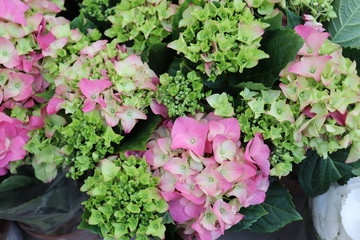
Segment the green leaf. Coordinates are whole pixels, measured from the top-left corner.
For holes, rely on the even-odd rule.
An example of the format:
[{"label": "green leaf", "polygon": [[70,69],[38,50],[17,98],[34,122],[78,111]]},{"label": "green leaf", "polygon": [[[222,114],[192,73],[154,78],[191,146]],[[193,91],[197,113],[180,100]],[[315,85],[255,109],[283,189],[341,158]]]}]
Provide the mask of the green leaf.
[{"label": "green leaf", "polygon": [[358,73],[360,73],[360,49],[352,48],[348,47],[344,47],[342,52],[343,56],[348,58],[352,60],[352,61],[356,61],[356,68]]},{"label": "green leaf", "polygon": [[71,29],[79,29],[82,33],[87,34],[87,29],[95,29],[96,27],[96,25],[92,22],[90,20],[86,19],[83,13],[79,13],[81,14],[73,20],[71,21],[70,26]]},{"label": "green leaf", "polygon": [[145,50],[141,55],[142,61],[146,62],[148,63],[150,68],[158,75],[160,75],[166,72],[172,60],[173,54],[170,54],[173,52],[175,55],[175,51],[169,48],[168,48],[166,43],[158,43],[149,48],[145,49]]},{"label": "green leaf", "polygon": [[101,228],[96,225],[90,225],[87,221],[89,218],[91,214],[87,211],[85,210],[82,216],[82,220],[78,226],[77,227],[78,229],[82,229],[91,231],[92,233],[101,235]]},{"label": "green leaf", "polygon": [[231,227],[228,231],[236,232],[247,229],[260,218],[268,214],[268,213],[263,206],[264,205],[259,204],[257,205],[253,205],[246,208],[242,208],[240,211],[241,214],[245,215],[244,219],[242,220],[237,224]]},{"label": "green leaf", "polygon": [[331,41],[335,43],[339,44],[344,47],[360,48],[360,0],[335,0],[333,4],[334,10],[337,15],[337,18],[334,18],[330,21],[328,29],[331,36]]},{"label": "green leaf", "polygon": [[151,135],[161,120],[161,116],[153,114],[149,114],[147,120],[140,120],[129,134],[125,136],[118,150],[121,151],[125,151],[138,150],[145,151],[146,149],[146,145]]},{"label": "green leaf", "polygon": [[245,69],[240,78],[230,78],[230,87],[242,88],[247,87],[252,90],[259,90],[262,84],[264,88],[270,88],[277,79],[281,70],[290,62],[294,60],[298,52],[305,42],[301,37],[292,30],[286,29],[280,29],[266,32],[261,42],[261,49],[271,56],[267,59],[260,60],[258,65],[256,67],[249,69]]},{"label": "green leaf", "polygon": [[302,18],[288,9],[288,8],[285,9],[287,20],[287,28],[292,29],[293,29],[298,25],[302,24],[303,22],[302,23]]},{"label": "green leaf", "polygon": [[266,28],[266,31],[270,30],[274,30],[281,29],[282,27],[282,14],[279,12],[278,14],[270,18],[267,18],[259,19],[263,22],[270,24],[270,26]]},{"label": "green leaf", "polygon": [[313,150],[309,150],[306,155],[306,158],[299,164],[298,175],[300,184],[304,190],[307,195],[314,197],[323,193],[327,191],[331,183],[336,181],[342,178],[342,176],[338,169],[336,164],[329,158],[331,157],[325,159],[321,157]]},{"label": "green leaf", "polygon": [[14,191],[34,185],[39,184],[40,181],[38,179],[31,177],[19,175],[11,175],[11,176],[4,180],[0,185],[0,193],[10,191]]},{"label": "green leaf", "polygon": [[248,229],[254,232],[261,233],[273,232],[283,227],[289,223],[295,221],[302,220],[302,218],[298,212],[295,209],[291,196],[284,186],[277,180],[272,180],[270,186],[266,194],[265,202],[260,205],[269,213],[259,218],[256,222],[251,225]]},{"label": "green leaf", "polygon": [[37,94],[35,96],[43,98],[48,101],[54,96],[55,92],[55,90],[53,89],[48,91],[47,91],[43,93]]}]

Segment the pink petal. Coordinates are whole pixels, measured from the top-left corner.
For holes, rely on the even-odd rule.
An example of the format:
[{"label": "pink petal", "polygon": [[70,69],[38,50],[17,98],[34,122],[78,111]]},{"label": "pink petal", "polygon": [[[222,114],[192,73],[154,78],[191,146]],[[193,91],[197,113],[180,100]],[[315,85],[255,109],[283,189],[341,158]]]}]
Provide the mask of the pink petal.
[{"label": "pink petal", "polygon": [[320,81],[321,79],[321,74],[325,67],[327,62],[332,58],[331,56],[327,55],[323,55],[321,56],[312,56],[302,57],[301,61],[298,62],[290,66],[288,70],[290,72],[298,74],[302,76],[309,77],[313,77],[316,81]]},{"label": "pink petal", "polygon": [[65,100],[57,97],[52,97],[49,101],[47,106],[46,109],[47,113],[51,115],[52,114],[54,114],[58,112],[61,108],[63,102],[65,102]]},{"label": "pink petal", "polygon": [[257,164],[264,176],[268,176],[270,171],[270,163],[269,161],[270,151],[269,147],[265,144],[264,143],[262,139],[262,135],[260,133],[256,133],[254,139],[250,140],[247,145],[245,151],[244,156],[247,161],[253,162]]},{"label": "pink petal", "polygon": [[80,51],[80,54],[85,55],[86,55],[90,58],[94,57],[98,52],[106,48],[106,43],[109,41],[105,40],[99,40],[88,46],[87,46]]},{"label": "pink petal", "polygon": [[30,7],[26,5],[26,4],[19,0],[0,0],[0,10],[1,8],[0,14],[0,18],[2,18],[25,26],[27,25],[24,14],[28,9],[29,11]]},{"label": "pink petal", "polygon": [[161,104],[154,100],[150,103],[150,107],[154,114],[157,114],[163,116],[165,118],[169,117],[168,116],[168,110],[165,105]]},{"label": "pink petal", "polygon": [[209,124],[209,132],[208,139],[209,141],[213,141],[217,134],[220,134],[231,140],[238,141],[240,137],[240,127],[239,123],[236,118],[225,118],[227,119],[222,119],[218,121],[210,121]]},{"label": "pink petal", "polygon": [[79,86],[81,91],[87,98],[91,98],[94,94],[100,93],[104,90],[112,85],[112,82],[108,80],[89,80],[85,78],[84,78],[79,82]]},{"label": "pink petal", "polygon": [[[20,59],[16,49],[11,41],[3,37],[0,37],[0,64],[2,64],[6,67],[8,68],[12,68],[16,66],[20,63]],[[5,1],[4,0],[0,0],[0,10],[1,8],[1,1]]]},{"label": "pink petal", "polygon": [[198,155],[203,155],[205,148],[205,144],[208,131],[208,125],[199,122],[192,118],[186,117],[180,117],[175,120],[171,133],[172,143],[171,149],[175,149],[184,148],[192,151]]}]

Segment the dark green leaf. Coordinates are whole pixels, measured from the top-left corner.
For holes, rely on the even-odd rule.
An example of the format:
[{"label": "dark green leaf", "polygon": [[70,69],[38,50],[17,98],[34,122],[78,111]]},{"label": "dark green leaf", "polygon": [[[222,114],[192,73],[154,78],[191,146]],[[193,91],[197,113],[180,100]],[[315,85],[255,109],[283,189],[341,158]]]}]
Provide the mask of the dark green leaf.
[{"label": "dark green leaf", "polygon": [[70,27],[72,29],[79,29],[82,33],[87,34],[87,29],[95,29],[96,27],[96,25],[84,16],[83,13],[79,13],[81,14],[77,17],[72,21],[71,20]]},{"label": "dark green leaf", "polygon": [[316,151],[310,150],[306,153],[306,158],[299,164],[298,175],[300,184],[304,190],[307,195],[314,197],[323,193],[327,191],[331,183],[341,179],[342,176],[333,161],[329,158],[324,159],[317,154]]},{"label": "dark green leaf", "polygon": [[172,60],[172,58],[175,53],[175,51],[169,48],[167,48],[167,44],[165,43],[158,43],[149,48],[147,48],[141,55],[141,57],[143,61],[148,63],[149,67],[158,75],[160,75],[166,72]]},{"label": "dark green leaf", "polygon": [[161,119],[159,115],[152,114],[148,114],[148,119],[146,120],[140,120],[135,126],[129,134],[125,135],[125,136],[120,145],[119,151],[121,151],[142,150],[142,151],[146,150],[146,145],[151,135],[154,131],[159,123],[160,123]]},{"label": "dark green leaf", "polygon": [[48,91],[47,91],[43,93],[37,94],[35,96],[43,98],[48,101],[54,96],[55,92],[55,90],[53,89]]},{"label": "dark green leaf", "polygon": [[291,196],[285,188],[278,180],[273,180],[275,181],[271,181],[270,186],[266,194],[265,202],[260,205],[269,213],[259,218],[256,222],[251,225],[248,229],[254,232],[261,233],[273,232],[283,227],[289,223],[294,221],[303,220],[299,213],[295,209]]},{"label": "dark green leaf", "polygon": [[240,211],[241,214],[245,215],[244,219],[240,221],[240,222],[229,229],[228,231],[238,232],[239,231],[247,229],[260,218],[268,214],[268,212],[264,209],[263,205],[259,204],[257,205],[253,205],[246,208],[242,208]]},{"label": "dark green leaf", "polygon": [[342,52],[343,56],[349,58],[353,61],[356,61],[356,68],[359,74],[360,72],[360,49],[352,48],[348,47],[344,47]]},{"label": "dark green leaf", "polygon": [[293,29],[298,25],[302,24],[303,22],[302,23],[302,18],[288,9],[287,8],[285,9],[287,20],[287,28],[292,29]]},{"label": "dark green leaf", "polygon": [[282,14],[279,12],[278,14],[270,18],[265,18],[261,19],[261,21],[267,23],[271,25],[267,28],[266,27],[267,32],[269,30],[274,30],[281,29],[282,27]]},{"label": "dark green leaf", "polygon": [[290,62],[294,60],[298,52],[303,45],[304,41],[301,37],[292,30],[286,29],[280,29],[266,32],[261,42],[261,49],[271,56],[267,59],[260,60],[258,65],[256,67],[249,69],[245,69],[240,78],[230,78],[230,86],[238,88],[250,87],[250,89],[257,90],[260,88],[270,88],[277,79],[281,70]]},{"label": "dark green leaf", "polygon": [[4,180],[0,185],[0,193],[6,192],[9,191],[15,191],[19,189],[28,187],[32,185],[35,185],[40,183],[40,181],[35,178],[26,176],[18,175],[11,175],[11,176]]}]

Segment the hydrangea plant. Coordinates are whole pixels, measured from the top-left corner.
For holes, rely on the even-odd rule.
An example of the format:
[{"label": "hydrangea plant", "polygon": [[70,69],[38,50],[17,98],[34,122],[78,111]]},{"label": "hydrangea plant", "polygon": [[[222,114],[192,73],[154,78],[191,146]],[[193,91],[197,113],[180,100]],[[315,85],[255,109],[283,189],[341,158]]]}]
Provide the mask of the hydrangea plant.
[{"label": "hydrangea plant", "polygon": [[193,117],[178,117],[174,123],[166,121],[154,133],[152,139],[147,145],[148,149],[144,155],[148,164],[155,170],[156,176],[160,176],[159,186],[162,196],[169,204],[169,213],[181,231],[181,235],[187,238],[208,239],[215,239],[222,235],[224,231],[242,220],[244,216],[238,212],[241,208],[263,203],[269,183],[268,177],[270,164],[268,160],[270,153],[268,146],[263,142],[261,134],[257,134],[246,146],[245,150],[239,147],[240,125],[235,118],[224,119],[211,113],[205,117],[201,113]]},{"label": "hydrangea plant", "polygon": [[305,41],[304,46],[300,49],[297,59],[289,64],[286,69],[282,71],[280,80],[281,82],[280,87],[285,96],[292,102],[298,102],[301,115],[295,120],[296,131],[293,138],[298,142],[302,142],[307,146],[316,149],[319,155],[326,158],[328,154],[351,146],[350,153],[346,162],[352,162],[360,159],[359,128],[359,120],[360,80],[356,70],[356,63],[342,56],[342,51],[339,45],[332,43],[328,40],[329,34],[325,32],[320,28],[315,25],[299,25],[294,29]]},{"label": "hydrangea plant", "polygon": [[114,14],[108,17],[108,19],[112,24],[111,28],[110,28],[105,31],[105,35],[111,38],[115,38],[119,43],[123,43],[133,41],[131,48],[138,52],[142,52],[146,48],[153,46],[154,44],[162,42],[162,40],[171,34],[172,28],[171,24],[172,16],[175,14],[177,6],[166,0],[124,0],[116,5]]},{"label": "hydrangea plant", "polygon": [[200,6],[191,3],[182,14],[182,17],[177,26],[181,29],[178,39],[168,44],[168,47],[173,49],[182,54],[192,62],[199,63],[198,69],[210,76],[210,80],[215,81],[216,76],[224,72],[242,72],[246,68],[251,68],[257,65],[259,60],[270,57],[266,53],[259,49],[261,39],[265,28],[270,25],[256,19],[251,10],[242,0],[235,1],[210,1]]},{"label": "hydrangea plant", "polygon": [[158,237],[164,240],[165,234],[165,227],[159,214],[168,211],[168,206],[165,200],[161,197],[160,193],[156,187],[160,179],[153,176],[148,170],[148,166],[145,160],[132,155],[127,157],[123,156],[114,156],[101,160],[99,166],[94,170],[94,175],[87,178],[81,190],[86,192],[91,196],[88,200],[84,202],[85,210],[89,215],[87,222],[88,224],[97,226],[105,240],[118,239],[129,239],[132,237],[142,240],[148,239],[147,236]]}]

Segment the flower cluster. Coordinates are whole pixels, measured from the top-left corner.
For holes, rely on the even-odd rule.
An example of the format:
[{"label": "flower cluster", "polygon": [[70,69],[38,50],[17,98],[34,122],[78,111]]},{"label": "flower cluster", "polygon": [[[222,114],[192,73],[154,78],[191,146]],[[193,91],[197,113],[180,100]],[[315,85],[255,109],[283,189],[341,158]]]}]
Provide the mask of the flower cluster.
[{"label": "flower cluster", "polygon": [[333,1],[334,0],[317,0],[313,1],[305,0],[292,0],[287,2],[289,9],[290,9],[296,12],[300,15],[304,14],[305,13],[311,14],[315,19],[317,19],[322,22],[324,21],[328,21],[332,18],[336,18],[336,14],[332,5]]},{"label": "flower cluster", "polygon": [[53,27],[50,22],[61,21],[64,19],[55,17],[56,13],[60,12],[64,1],[56,1],[38,0],[30,1],[25,3],[19,0],[2,1],[3,10],[0,14],[0,95],[0,110],[7,108],[13,109],[14,107],[29,108],[33,107],[37,101],[42,103],[46,100],[35,95],[43,92],[49,85],[43,78],[41,74],[40,60],[44,57],[56,38],[52,33]]},{"label": "flower cluster", "polygon": [[108,17],[108,19],[112,24],[111,28],[105,31],[105,35],[111,38],[115,38],[120,43],[124,43],[129,41],[133,41],[133,45],[131,48],[138,52],[142,52],[145,48],[161,42],[165,38],[171,34],[172,29],[171,20],[176,11],[177,5],[171,4],[170,1],[164,0],[129,0],[127,1],[123,1],[116,5],[114,14]]},{"label": "flower cluster", "polygon": [[163,218],[158,216],[159,213],[165,213],[168,209],[168,205],[162,197],[156,187],[160,179],[151,176],[152,174],[148,170],[148,165],[144,159],[131,156],[127,158],[123,156],[113,156],[101,161],[99,166],[95,171],[93,176],[87,178],[81,190],[86,192],[91,196],[88,200],[84,202],[85,209],[90,215],[88,219],[88,224],[98,226],[102,235],[106,239],[129,239],[134,236],[137,239],[144,240],[148,239],[146,236],[158,237],[164,239],[165,227],[162,222]]},{"label": "flower cluster", "polygon": [[224,119],[211,113],[204,118],[200,113],[193,118],[189,117],[178,117],[174,123],[167,121],[155,131],[151,140],[147,145],[148,149],[145,153],[146,160],[155,171],[155,175],[160,177],[159,187],[164,198],[169,204],[169,211],[178,228],[183,229],[183,236],[195,236],[199,239],[207,240],[218,238],[227,229],[242,220],[244,216],[238,213],[240,208],[262,203],[269,184],[268,178],[270,164],[268,160],[270,153],[268,146],[264,144],[261,134],[257,134],[246,146],[245,152],[240,146],[240,127],[238,121],[234,118]]},{"label": "flower cluster", "polygon": [[115,14],[115,6],[114,1],[110,0],[83,0],[81,3],[81,12],[86,16],[88,16],[100,22],[105,22],[109,16],[110,16]]},{"label": "flower cluster", "polygon": [[316,149],[319,155],[326,157],[328,154],[347,147],[351,145],[351,150],[347,161],[350,162],[358,160],[360,155],[360,133],[359,129],[360,109],[360,79],[357,75],[356,64],[349,59],[342,56],[341,49],[338,45],[332,43],[327,39],[329,35],[316,25],[308,24],[296,26],[295,30],[305,41],[304,45],[299,51],[297,59],[289,64],[281,73],[280,84],[282,91],[291,103],[296,102],[299,106],[301,114],[295,121],[296,131],[293,138],[298,142],[302,142],[307,146]]},{"label": "flower cluster", "polygon": [[267,140],[273,145],[270,160],[272,167],[270,174],[276,176],[287,176],[292,169],[292,163],[298,163],[305,158],[305,147],[303,142],[296,142],[293,136],[296,131],[296,128],[294,124],[295,118],[299,116],[298,104],[289,105],[287,100],[283,93],[279,90],[264,90],[260,92],[252,91],[246,89],[239,94],[242,96],[242,103],[237,109],[237,118],[240,124],[243,134],[242,136],[245,142],[249,141],[254,137],[256,133],[261,133],[266,141]]},{"label": "flower cluster", "polygon": [[136,123],[138,119],[147,119],[143,111],[150,103],[156,89],[156,85],[159,81],[154,72],[136,55],[129,55],[124,46],[120,46],[114,42],[108,44],[106,40],[99,40],[84,48],[80,51],[78,57],[73,57],[71,61],[62,63],[57,67],[61,71],[55,79],[55,94],[51,99],[47,107],[47,112],[52,115],[62,109],[67,113],[73,113],[81,105],[83,112],[99,111],[106,121],[107,125],[112,126],[116,126],[120,121],[125,133],[129,133]]},{"label": "flower cluster", "polygon": [[165,105],[167,107],[169,116],[171,117],[178,116],[184,116],[188,114],[196,115],[196,111],[203,111],[203,108],[200,104],[200,102],[204,97],[202,80],[195,71],[191,71],[185,74],[179,69],[174,77],[166,73],[160,76],[160,85],[157,92],[158,97],[157,98],[158,102]]},{"label": "flower cluster", "polygon": [[204,8],[191,3],[183,13],[180,21],[177,27],[185,29],[180,34],[178,39],[168,44],[168,47],[173,49],[180,53],[184,54],[186,58],[195,63],[201,62],[198,69],[210,76],[210,80],[215,80],[217,76],[224,72],[243,72],[244,68],[251,68],[257,65],[259,60],[270,57],[266,53],[259,49],[260,43],[265,28],[270,25],[257,20],[250,10],[243,1],[210,1],[205,3]]}]

